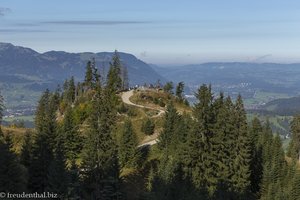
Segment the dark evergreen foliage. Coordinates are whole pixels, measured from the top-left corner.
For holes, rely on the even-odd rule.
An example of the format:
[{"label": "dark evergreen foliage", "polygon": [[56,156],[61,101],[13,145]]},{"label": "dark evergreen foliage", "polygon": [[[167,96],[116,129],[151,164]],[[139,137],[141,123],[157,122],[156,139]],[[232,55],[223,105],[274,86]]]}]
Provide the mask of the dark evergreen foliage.
[{"label": "dark evergreen foliage", "polygon": [[86,66],[85,81],[85,85],[87,88],[88,89],[92,88],[93,79],[93,75],[92,62],[90,61],[88,61]]},{"label": "dark evergreen foliage", "polygon": [[164,85],[163,89],[164,91],[170,94],[173,94],[173,91],[174,87],[173,82],[168,82]]},{"label": "dark evergreen foliage", "polygon": [[68,163],[73,163],[77,160],[80,153],[82,149],[83,143],[83,139],[78,130],[78,125],[75,124],[74,115],[71,106],[69,106],[65,111],[63,123],[60,132],[61,132],[60,136],[64,151],[66,158]]},{"label": "dark evergreen foliage", "polygon": [[181,101],[185,98],[183,97],[184,87],[184,82],[179,82],[176,87],[176,89],[175,94],[177,98]]},{"label": "dark evergreen foliage", "polygon": [[76,91],[74,77],[71,77],[70,81],[69,82],[69,87],[67,91],[66,90],[67,94],[67,101],[71,103],[73,103],[75,100],[75,89]]},{"label": "dark evergreen foliage", "polygon": [[26,131],[23,145],[22,146],[20,158],[20,163],[26,167],[27,168],[29,168],[31,159],[32,145],[32,136],[30,135],[34,134],[30,131]]},{"label": "dark evergreen foliage", "polygon": [[251,188],[250,188],[253,194],[257,195],[259,198],[259,192],[261,184],[263,173],[263,160],[262,153],[263,147],[259,140],[262,136],[263,132],[263,128],[258,118],[255,117],[252,121],[252,124],[250,128],[251,148],[251,158],[252,156],[250,167],[251,175],[250,173]]},{"label": "dark evergreen foliage", "polygon": [[246,112],[245,112],[241,96],[239,95],[236,101],[235,108],[234,119],[235,117],[235,130],[236,142],[236,146],[233,153],[234,154],[233,169],[233,174],[232,179],[234,190],[239,193],[243,194],[247,194],[250,186],[250,174],[251,152],[251,143],[250,138],[247,127]]},{"label": "dark evergreen foliage", "polygon": [[92,102],[92,112],[88,120],[87,134],[83,154],[83,163],[82,168],[85,190],[86,191],[85,195],[90,198],[95,199],[118,199],[120,196],[120,189],[119,170],[117,152],[117,147],[114,141],[112,133],[112,129],[115,122],[116,109],[114,104],[113,104],[111,95],[115,95],[105,88],[103,89],[98,87]]},{"label": "dark evergreen foliage", "polygon": [[147,120],[142,124],[141,130],[147,135],[152,135],[154,133],[155,125],[153,121],[149,118],[145,119]]},{"label": "dark evergreen foliage", "polygon": [[124,125],[123,127],[122,136],[120,141],[119,150],[119,162],[121,163],[121,167],[137,167],[138,161],[140,158],[140,156],[138,148],[137,149],[138,144],[136,136],[133,130],[131,121],[127,120]]},{"label": "dark evergreen foliage", "polygon": [[26,191],[27,178],[26,169],[24,166],[19,163],[17,156],[11,149],[12,147],[12,143],[10,134],[4,136],[0,129],[0,191],[7,193],[7,192],[14,193],[20,193]]},{"label": "dark evergreen foliage", "polygon": [[54,156],[50,164],[48,171],[48,178],[47,176],[48,181],[47,186],[45,190],[53,193],[58,194],[59,198],[63,199],[66,197],[68,189],[68,174],[66,168],[66,162],[65,157],[63,151],[63,146],[59,140],[55,151]]},{"label": "dark evergreen foliage", "polygon": [[122,65],[118,54],[116,50],[115,53],[112,59],[112,63],[110,63],[110,68],[107,75],[107,80],[106,84],[108,89],[109,89],[113,92],[120,91],[118,90],[123,90],[124,83],[122,79],[122,73],[123,67]]},{"label": "dark evergreen foliage", "polygon": [[37,134],[35,136],[34,142],[32,146],[31,159],[29,169],[29,186],[30,191],[35,192],[44,192],[48,185],[48,177],[49,167],[52,161],[53,157],[53,152],[55,147],[56,127],[56,115],[55,115],[57,108],[56,96],[51,94],[47,89],[40,99],[36,114],[35,122]]}]

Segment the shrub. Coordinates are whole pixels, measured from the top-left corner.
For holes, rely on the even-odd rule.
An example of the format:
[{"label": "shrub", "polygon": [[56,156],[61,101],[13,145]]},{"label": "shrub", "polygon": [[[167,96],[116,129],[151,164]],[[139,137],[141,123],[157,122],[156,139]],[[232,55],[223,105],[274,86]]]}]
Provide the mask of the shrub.
[{"label": "shrub", "polygon": [[145,133],[147,135],[152,135],[154,133],[155,125],[153,121],[149,118],[142,124],[142,126],[141,131]]}]

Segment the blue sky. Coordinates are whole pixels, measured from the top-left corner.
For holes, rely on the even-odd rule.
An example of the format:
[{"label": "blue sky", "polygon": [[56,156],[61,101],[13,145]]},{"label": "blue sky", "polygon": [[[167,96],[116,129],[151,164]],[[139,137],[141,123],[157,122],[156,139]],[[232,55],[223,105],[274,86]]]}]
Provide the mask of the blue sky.
[{"label": "blue sky", "polygon": [[240,61],[263,62],[281,62],[285,63],[300,62],[300,1],[292,0],[253,0],[249,1],[243,0],[188,0],[184,1],[164,0],[117,0],[111,1],[91,0],[0,0],[0,41],[29,47],[41,52],[52,50],[61,50],[73,52],[81,52],[85,51],[96,52],[117,50],[130,53],[147,62],[163,65],[174,65],[200,63],[214,61]]}]

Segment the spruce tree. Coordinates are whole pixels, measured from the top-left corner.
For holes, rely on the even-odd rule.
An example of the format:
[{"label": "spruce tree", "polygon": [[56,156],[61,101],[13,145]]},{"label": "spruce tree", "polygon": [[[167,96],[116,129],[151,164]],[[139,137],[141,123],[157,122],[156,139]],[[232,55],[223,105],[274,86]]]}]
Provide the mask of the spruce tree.
[{"label": "spruce tree", "polygon": [[[167,184],[173,182],[176,175],[176,170],[181,167],[179,167],[181,161],[179,159],[179,155],[177,151],[177,149],[180,145],[179,136],[178,132],[177,132],[181,122],[181,118],[177,111],[172,102],[168,104],[165,116],[165,119],[162,132],[159,136],[159,141],[158,146],[162,154],[162,156],[160,160],[159,169],[159,175],[162,181],[163,181]],[[183,130],[181,129],[181,131],[185,131]]]},{"label": "spruce tree", "polygon": [[262,147],[262,156],[263,174],[261,182],[260,191],[261,200],[262,199],[266,199],[269,194],[270,189],[269,185],[271,181],[271,171],[269,170],[271,167],[271,161],[272,157],[271,152],[271,147],[273,140],[272,130],[271,130],[270,126],[269,121],[267,121],[263,128],[263,131],[261,136],[259,139],[259,143]]},{"label": "spruce tree", "polygon": [[273,181],[281,183],[286,172],[284,170],[286,167],[285,155],[283,150],[281,140],[279,135],[277,134],[273,140],[272,145],[272,163],[273,177]]},{"label": "spruce tree", "polygon": [[115,121],[116,110],[113,104],[111,95],[110,90],[102,89],[98,87],[95,95],[92,101],[92,111],[88,120],[88,127],[86,130],[87,137],[85,143],[83,154],[83,162],[82,169],[86,194],[86,198],[99,199],[117,199],[120,197],[119,182],[119,168],[117,154],[117,148],[115,140],[113,137],[112,132]]},{"label": "spruce tree", "polygon": [[68,102],[68,98],[69,84],[69,80],[66,79],[64,82],[63,87],[63,91],[62,98],[65,102],[66,104]]},{"label": "spruce tree", "polygon": [[75,93],[75,99],[76,99],[83,94],[83,92],[82,83],[78,82],[77,83]]},{"label": "spruce tree", "polygon": [[184,82],[179,82],[176,87],[176,89],[175,94],[177,98],[181,101],[183,100],[184,85]]},{"label": "spruce tree", "polygon": [[160,149],[168,149],[168,147],[171,143],[171,142],[174,138],[174,133],[176,129],[176,126],[179,121],[179,115],[177,112],[177,111],[172,102],[169,105],[168,103],[167,109],[165,115],[165,119],[162,133],[159,136],[159,141],[158,145]]},{"label": "spruce tree", "polygon": [[164,85],[163,89],[166,93],[173,94],[173,88],[174,90],[173,82],[168,82]]},{"label": "spruce tree", "polygon": [[91,62],[92,74],[92,78],[93,88],[95,88],[96,84],[99,83],[100,83],[100,75],[97,68],[96,63],[95,57],[94,59],[93,57]]},{"label": "spruce tree", "polygon": [[65,157],[63,151],[63,146],[61,142],[62,141],[58,141],[57,147],[54,154],[53,158],[48,169],[48,173],[47,176],[48,182],[46,187],[46,191],[52,192],[58,194],[58,196],[62,199],[67,195],[68,181],[68,176],[66,168],[66,162]]},{"label": "spruce tree", "polygon": [[127,120],[126,120],[124,125],[123,127],[122,136],[120,141],[119,150],[119,160],[121,164],[121,167],[137,167],[137,162],[139,158],[139,152],[137,148],[138,143],[137,140],[135,133],[133,131],[132,125],[131,121]]},{"label": "spruce tree", "polygon": [[66,90],[67,95],[67,99],[68,103],[72,104],[73,102],[74,104],[75,98],[75,89],[76,91],[74,77],[72,76],[70,80],[68,85],[69,85],[67,92]]},{"label": "spruce tree", "polygon": [[75,200],[80,199],[82,195],[82,186],[80,180],[80,175],[79,170],[75,163],[71,163],[68,172],[68,187],[66,196],[70,199]]},{"label": "spruce tree", "polygon": [[251,186],[251,191],[258,196],[259,196],[259,192],[261,184],[263,173],[263,162],[262,153],[263,145],[259,142],[259,138],[262,137],[263,131],[262,125],[257,117],[255,117],[252,121],[251,127],[250,130],[251,152],[251,157],[252,157],[250,166],[251,176],[250,174]]},{"label": "spruce tree", "polygon": [[21,151],[20,160],[21,164],[22,164],[27,168],[29,168],[31,159],[32,137],[32,132],[28,130],[25,133],[24,140]]},{"label": "spruce tree", "polygon": [[236,100],[234,118],[235,116],[235,126],[236,142],[236,146],[234,154],[233,172],[232,181],[235,191],[241,195],[244,195],[248,193],[250,188],[250,174],[251,152],[251,143],[250,138],[247,127],[246,113],[244,109],[243,102],[240,94]]},{"label": "spruce tree", "polygon": [[20,193],[26,191],[27,180],[27,176],[25,167],[19,163],[17,156],[11,149],[12,149],[12,143],[10,134],[4,136],[2,133],[0,128],[0,191],[5,192],[16,193]]},{"label": "spruce tree", "polygon": [[192,189],[194,189],[188,176],[185,175],[183,158],[185,158],[182,149],[186,146],[187,139],[191,126],[191,118],[185,114],[182,116],[178,114],[176,109],[171,102],[167,107],[163,129],[163,130],[159,138],[159,143],[158,143],[161,156],[160,157],[156,175],[152,175],[151,190],[154,194],[153,199],[183,199],[194,198],[201,198],[197,191]]},{"label": "spruce tree", "polygon": [[147,118],[145,122],[143,122],[141,129],[146,135],[152,135],[154,133],[155,125],[153,121],[149,118]]},{"label": "spruce tree", "polygon": [[48,142],[49,141],[47,135],[43,133],[37,133],[39,134],[35,137],[35,141],[32,146],[32,154],[30,162],[29,171],[29,188],[31,192],[44,192],[46,188],[48,185],[48,177],[49,167],[52,161],[53,157],[53,153]]},{"label": "spruce tree", "polygon": [[220,93],[220,97],[215,101],[213,105],[214,109],[214,112],[216,116],[214,128],[214,141],[213,139],[214,144],[211,152],[213,157],[215,157],[217,167],[216,169],[216,176],[218,180],[218,194],[224,193],[223,194],[227,192],[231,186],[230,183],[231,183],[230,179],[232,175],[231,169],[233,162],[232,156],[233,154],[233,148],[235,139],[234,130],[234,125],[235,123],[232,114],[233,109],[233,105],[230,98],[224,99],[223,93]]},{"label": "spruce tree", "polygon": [[58,108],[59,98],[57,94],[51,94],[47,89],[42,96],[39,102],[36,113],[35,124],[37,133],[35,136],[34,142],[32,146],[32,151],[30,164],[29,171],[29,189],[33,192],[44,192],[48,185],[49,184],[48,179],[49,167],[53,159],[53,153],[56,146],[56,135],[57,131],[56,112]]},{"label": "spruce tree", "polygon": [[2,119],[4,106],[3,101],[1,94],[0,95],[0,191],[5,192],[16,193],[20,193],[26,191],[27,182],[27,178],[28,176],[26,168],[22,165],[19,162],[17,155],[12,150],[12,141],[11,136],[8,132],[6,136],[5,137],[2,131],[1,126]]},{"label": "spruce tree", "polygon": [[93,79],[93,75],[92,62],[90,61],[88,61],[86,66],[85,79],[84,85],[88,88],[85,89],[91,89],[92,87]]},{"label": "spruce tree", "polygon": [[280,137],[278,135],[274,138],[273,138],[265,144],[265,161],[263,166],[264,168],[262,180],[261,191],[261,195],[262,199],[270,199],[274,198],[275,195],[279,196],[280,195],[280,191],[283,191],[283,182],[287,172],[287,167],[286,165],[284,152],[282,148]]},{"label": "spruce tree", "polygon": [[193,115],[195,120],[195,125],[187,143],[187,148],[185,151],[184,160],[186,168],[186,172],[191,178],[193,183],[197,189],[206,189],[212,197],[217,188],[218,179],[216,170],[217,168],[217,161],[214,157],[215,153],[213,150],[215,146],[214,124],[215,124],[213,104],[213,95],[211,90],[211,86],[202,85],[198,90],[195,96],[199,102],[194,105]]},{"label": "spruce tree", "polygon": [[83,139],[80,134],[78,130],[78,125],[76,125],[72,108],[69,106],[66,110],[64,116],[63,122],[61,130],[61,135],[63,147],[65,152],[65,156],[68,162],[69,163],[76,162],[80,153],[82,149],[83,143]]},{"label": "spruce tree", "polygon": [[106,84],[108,89],[109,89],[113,92],[116,92],[122,89],[122,85],[123,85],[121,76],[122,66],[119,55],[118,54],[116,50],[113,56],[112,61],[110,64],[110,68],[107,75],[107,80]]}]

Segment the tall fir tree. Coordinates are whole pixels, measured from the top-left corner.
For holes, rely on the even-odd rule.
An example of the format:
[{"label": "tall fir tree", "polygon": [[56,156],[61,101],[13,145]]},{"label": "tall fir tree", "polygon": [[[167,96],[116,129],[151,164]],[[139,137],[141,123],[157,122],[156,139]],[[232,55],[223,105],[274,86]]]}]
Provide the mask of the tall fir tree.
[{"label": "tall fir tree", "polygon": [[56,146],[56,129],[57,125],[56,118],[56,112],[58,108],[59,98],[57,94],[51,94],[47,89],[40,99],[39,104],[37,108],[35,122],[37,134],[35,136],[35,140],[32,146],[32,152],[30,164],[29,169],[29,187],[30,191],[35,192],[44,192],[49,184],[48,179],[49,167],[53,159],[53,153]]},{"label": "tall fir tree", "polygon": [[74,103],[75,99],[75,89],[76,91],[75,83],[73,75],[69,81],[69,85],[68,83],[69,86],[67,92],[66,90],[67,96],[67,102],[71,104]]},{"label": "tall fir tree", "polygon": [[76,164],[77,163],[71,163],[71,166],[69,167],[68,174],[68,187],[66,196],[71,200],[75,200],[83,198],[82,197],[82,186],[80,178],[80,173],[79,169]]},{"label": "tall fir tree", "polygon": [[93,75],[92,62],[90,61],[88,61],[86,66],[85,79],[84,84],[86,87],[86,89],[91,89],[92,87],[93,79]]},{"label": "tall fir tree", "polygon": [[261,182],[260,189],[260,198],[263,199],[268,199],[268,196],[270,196],[272,187],[269,187],[272,177],[271,167],[272,161],[272,150],[273,136],[269,121],[268,121],[264,124],[262,133],[260,138],[259,139],[259,145],[261,145],[262,155],[262,165],[263,169]]},{"label": "tall fir tree", "polygon": [[23,141],[21,152],[20,159],[21,164],[22,164],[27,168],[29,168],[31,159],[32,143],[32,134],[34,134],[30,131],[28,129],[25,133],[24,139],[24,143]]},{"label": "tall fir tree", "polygon": [[233,186],[236,192],[243,196],[248,194],[250,187],[250,178],[251,148],[251,143],[249,134],[247,126],[246,111],[245,113],[243,102],[241,96],[239,95],[236,101],[235,106],[235,110],[234,114],[235,120],[235,127],[236,141],[236,145],[234,154],[233,173],[232,180]]},{"label": "tall fir tree", "polygon": [[159,177],[164,183],[168,184],[174,181],[176,170],[178,169],[179,165],[179,158],[176,149],[179,145],[177,128],[178,128],[181,121],[180,115],[178,113],[172,102],[168,104],[167,109],[165,114],[165,118],[162,132],[159,136],[159,141],[158,146],[161,152],[162,152],[162,156],[160,160],[159,169]]},{"label": "tall fir tree", "polygon": [[196,189],[192,184],[190,180],[190,177],[185,175],[184,168],[184,153],[182,153],[182,149],[186,146],[187,138],[190,130],[192,126],[191,122],[191,118],[185,114],[180,115],[172,103],[167,106],[167,110],[165,116],[165,121],[163,126],[163,130],[159,138],[160,143],[158,143],[161,155],[159,159],[159,163],[155,175],[153,172],[152,175],[151,180],[149,185],[153,194],[153,199],[204,199],[203,194]]},{"label": "tall fir tree", "polygon": [[66,168],[66,162],[64,154],[63,146],[60,140],[59,140],[56,148],[54,154],[53,159],[51,160],[47,175],[47,185],[45,191],[48,191],[57,194],[60,199],[65,199],[67,195],[69,179],[68,178],[68,174]]},{"label": "tall fir tree", "polygon": [[121,167],[137,167],[138,160],[140,156],[139,151],[137,148],[138,144],[136,136],[133,130],[132,124],[131,121],[127,120],[126,120],[124,125],[123,127],[122,136],[120,141],[119,150],[119,160],[121,164]]},{"label": "tall fir tree", "polygon": [[114,92],[118,91],[122,89],[123,82],[122,81],[121,75],[122,71],[122,66],[120,58],[117,51],[116,50],[112,58],[112,62],[110,64],[110,68],[107,75],[107,80],[106,84],[108,89],[109,89],[113,92]]},{"label": "tall fir tree", "polygon": [[78,126],[75,122],[73,110],[71,106],[69,106],[66,110],[64,114],[63,124],[62,124],[60,136],[62,139],[62,145],[64,149],[65,156],[69,164],[72,163],[76,163],[76,161],[82,149],[83,143],[83,139],[80,134],[78,130]]},{"label": "tall fir tree", "polygon": [[191,177],[193,183],[197,189],[204,189],[208,191],[211,197],[213,195],[217,188],[218,179],[216,170],[217,168],[217,161],[214,157],[215,152],[212,152],[216,145],[214,131],[214,126],[215,122],[213,106],[213,95],[211,90],[211,86],[202,85],[198,90],[195,96],[199,102],[194,105],[193,115],[195,120],[195,125],[191,134],[188,139],[186,153],[184,157],[187,174]]},{"label": "tall fir tree", "polygon": [[250,176],[251,186],[251,190],[259,199],[260,194],[259,192],[261,184],[263,173],[263,163],[262,152],[263,146],[259,141],[262,136],[263,132],[263,128],[261,123],[257,117],[255,117],[252,121],[250,129],[251,152],[251,158],[252,156],[250,167],[251,174]]},{"label": "tall fir tree", "polygon": [[177,112],[177,111],[172,102],[169,105],[168,103],[167,109],[165,115],[165,119],[162,133],[159,136],[159,140],[158,147],[161,149],[168,149],[168,148],[175,136],[174,135],[175,129],[176,131],[176,126],[179,121],[179,115]]},{"label": "tall fir tree", "polygon": [[235,139],[234,130],[234,123],[235,125],[234,119],[232,115],[233,109],[233,105],[231,100],[229,97],[225,99],[223,93],[220,93],[219,97],[213,104],[215,116],[215,124],[213,129],[214,133],[214,143],[213,147],[211,151],[212,155],[216,160],[216,178],[218,179],[217,192],[216,196],[221,194],[225,194],[231,187],[232,167],[233,161],[233,157],[232,157],[234,150],[233,148]]},{"label": "tall fir tree", "polygon": [[4,108],[4,102],[3,98],[0,92],[0,191],[5,192],[23,192],[27,190],[27,183],[28,179],[27,178],[28,176],[26,168],[22,165],[21,165],[17,156],[12,150],[13,145],[12,142],[11,136],[8,132],[6,136],[5,137],[2,131],[1,126]]},{"label": "tall fir tree", "polygon": [[181,101],[183,100],[184,85],[184,82],[179,82],[176,87],[176,89],[175,94],[177,98]]},{"label": "tall fir tree", "polygon": [[98,199],[120,199],[119,178],[119,169],[117,153],[117,148],[115,140],[112,134],[113,127],[115,123],[115,115],[116,113],[115,108],[112,103],[110,95],[115,95],[104,89],[98,87],[95,95],[92,101],[92,108],[93,108],[88,121],[87,136],[83,153],[83,163],[82,167],[85,189],[87,198]]},{"label": "tall fir tree", "polygon": [[12,143],[11,136],[12,135],[8,134],[4,136],[0,129],[0,190],[3,192],[8,193],[6,192],[15,193],[20,193],[26,191],[27,180],[27,176],[25,167],[19,163],[18,157],[17,156],[12,150]]},{"label": "tall fir tree", "polygon": [[91,64],[92,72],[92,77],[93,87],[95,88],[97,84],[101,83],[100,82],[101,77],[100,76],[100,72],[99,74],[98,69],[96,65],[96,61],[95,58],[92,58]]},{"label": "tall fir tree", "polygon": [[169,81],[171,82],[167,82],[164,86],[163,89],[166,93],[173,94],[173,88],[174,90],[173,82]]}]

